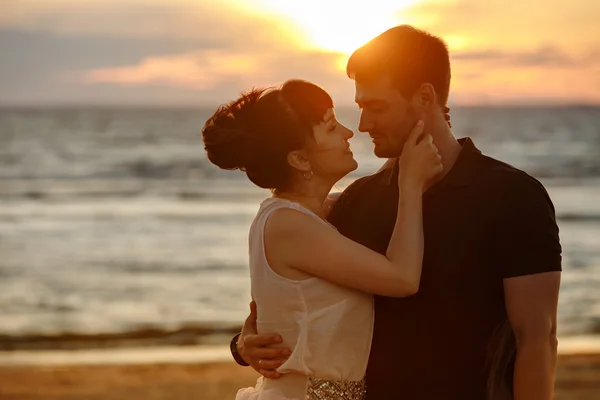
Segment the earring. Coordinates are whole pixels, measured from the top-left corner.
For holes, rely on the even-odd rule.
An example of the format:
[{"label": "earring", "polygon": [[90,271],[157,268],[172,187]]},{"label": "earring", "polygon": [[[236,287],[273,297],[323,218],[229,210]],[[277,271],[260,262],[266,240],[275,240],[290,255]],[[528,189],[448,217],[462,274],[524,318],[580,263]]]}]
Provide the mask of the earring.
[{"label": "earring", "polygon": [[445,118],[450,128],[452,128],[452,125],[450,121],[450,108],[446,106],[444,109]]},{"label": "earring", "polygon": [[312,178],[313,174],[312,170],[307,171],[309,172],[304,172],[303,175],[306,180],[310,180]]}]

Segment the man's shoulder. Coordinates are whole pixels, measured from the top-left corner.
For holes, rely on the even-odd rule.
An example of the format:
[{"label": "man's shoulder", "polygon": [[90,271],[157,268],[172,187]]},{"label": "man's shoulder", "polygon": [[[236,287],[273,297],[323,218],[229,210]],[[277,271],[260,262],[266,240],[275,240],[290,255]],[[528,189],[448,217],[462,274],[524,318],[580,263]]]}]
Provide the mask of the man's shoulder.
[{"label": "man's shoulder", "polygon": [[481,154],[480,165],[480,171],[484,171],[484,177],[488,184],[494,185],[509,195],[520,197],[537,197],[541,196],[549,199],[548,193],[542,183],[537,179],[525,171],[505,162],[486,155]]}]

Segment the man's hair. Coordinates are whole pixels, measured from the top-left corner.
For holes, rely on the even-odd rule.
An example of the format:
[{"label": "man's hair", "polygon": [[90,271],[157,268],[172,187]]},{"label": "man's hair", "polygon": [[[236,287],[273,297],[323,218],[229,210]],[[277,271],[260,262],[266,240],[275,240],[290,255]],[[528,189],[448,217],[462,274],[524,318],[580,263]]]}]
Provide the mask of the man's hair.
[{"label": "man's hair", "polygon": [[449,92],[451,74],[449,53],[446,43],[440,38],[408,25],[400,25],[386,31],[358,49],[352,54],[347,64],[347,75],[352,79],[363,82],[386,75],[392,79],[394,86],[408,100],[422,84],[429,83],[433,86],[438,97],[438,103],[443,106],[447,103]]}]

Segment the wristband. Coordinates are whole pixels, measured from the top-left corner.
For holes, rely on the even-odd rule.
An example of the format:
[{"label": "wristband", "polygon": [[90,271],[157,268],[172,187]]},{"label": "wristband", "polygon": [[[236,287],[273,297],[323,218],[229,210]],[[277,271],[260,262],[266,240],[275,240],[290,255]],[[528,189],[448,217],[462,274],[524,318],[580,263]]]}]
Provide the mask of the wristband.
[{"label": "wristband", "polygon": [[237,344],[239,337],[241,333],[237,333],[232,339],[230,343],[230,350],[232,355],[234,359],[237,364],[244,367],[249,366],[249,364],[245,362],[239,353],[237,348]]}]

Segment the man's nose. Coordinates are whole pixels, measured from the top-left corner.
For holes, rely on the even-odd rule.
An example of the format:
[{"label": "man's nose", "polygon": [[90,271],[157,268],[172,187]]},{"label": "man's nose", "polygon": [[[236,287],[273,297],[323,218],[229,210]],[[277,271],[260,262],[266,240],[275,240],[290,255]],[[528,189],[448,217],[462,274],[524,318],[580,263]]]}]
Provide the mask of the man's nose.
[{"label": "man's nose", "polygon": [[364,113],[361,113],[359,123],[358,130],[361,132],[368,132],[373,129],[372,128],[373,124],[372,123],[369,119],[365,117]]}]

